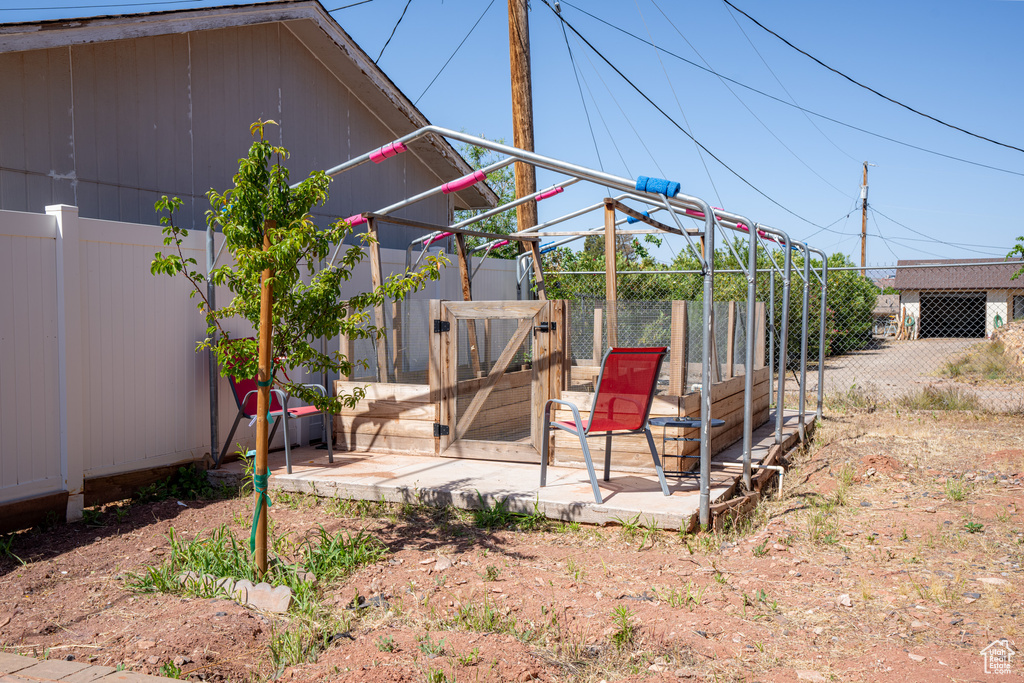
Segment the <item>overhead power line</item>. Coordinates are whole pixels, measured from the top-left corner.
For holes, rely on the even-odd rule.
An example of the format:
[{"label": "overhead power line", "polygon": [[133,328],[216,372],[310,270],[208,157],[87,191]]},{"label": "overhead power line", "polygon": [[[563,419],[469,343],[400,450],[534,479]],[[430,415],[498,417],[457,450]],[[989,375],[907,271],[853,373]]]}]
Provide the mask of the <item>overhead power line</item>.
[{"label": "overhead power line", "polygon": [[[673,85],[667,69],[659,51],[655,48],[655,53],[666,79],[669,88],[673,95],[687,129],[692,131],[692,127],[684,110],[680,98]],[[717,187],[712,176],[706,160],[699,147],[697,147],[697,153],[710,183],[720,205],[724,205]],[[639,2],[633,0],[649,37],[653,40],[653,35],[640,7]],[[661,8],[654,2],[655,7],[661,12]],[[686,38],[680,33],[681,37]]]},{"label": "overhead power line", "polygon": [[928,114],[884,94],[866,85],[844,73],[830,66],[792,43],[771,29],[767,27],[728,0],[721,0],[727,5],[742,14],[759,27],[775,37],[793,49],[809,58],[818,64],[856,85],[876,95],[913,113],[952,129],[993,144],[1024,153],[1024,149],[977,134]]},{"label": "overhead power line", "polygon": [[[793,104],[797,104],[796,100],[790,91],[789,91],[747,34],[733,12],[727,12],[730,18],[744,37],[748,44],[774,79],[786,94],[789,99]],[[807,121],[831,144],[841,153],[854,162],[859,162],[859,159],[850,154],[843,149],[824,132],[814,121],[807,112],[802,111]]]},{"label": "overhead power line", "polygon": [[810,115],[870,136],[912,149],[966,164],[1023,177],[1024,172],[1016,171],[966,159],[899,140],[834,118],[804,107],[766,92],[704,66],[642,37],[606,20],[566,0],[561,0],[561,3],[574,9],[609,27],[693,67],[767,98]]},{"label": "overhead power line", "polygon": [[[933,236],[910,227],[905,224],[898,221],[883,213],[873,206],[869,206],[868,210],[879,215],[897,225],[932,242],[960,250],[969,251],[985,255],[991,255],[990,252],[981,251],[961,243],[954,243],[938,239]],[[894,241],[899,241],[901,238],[889,237]],[[996,250],[1001,248],[992,246],[990,249]],[[982,246],[980,245],[971,245],[974,246]],[[903,238],[908,240],[911,238]]]},{"label": "overhead power line", "polygon": [[[722,84],[747,112],[792,156],[809,171],[824,183],[842,195],[850,198],[850,196],[815,170],[775,133],[746,103],[721,77]],[[668,16],[655,0],[651,0],[654,5],[681,37],[694,51],[710,70],[711,65],[690,42],[683,33]],[[661,61],[659,54],[659,62]],[[666,70],[666,78],[668,77]]]},{"label": "overhead power line", "polygon": [[[443,65],[413,103],[415,107],[456,55],[475,30],[481,21],[494,4],[495,0],[491,0],[485,9]],[[362,0],[368,2],[371,0]]]},{"label": "overhead power line", "polygon": [[394,36],[406,13],[412,0],[407,0],[407,1],[403,10],[384,45],[381,50],[378,56],[374,61],[375,64],[379,62],[389,44]]},{"label": "overhead power line", "polygon": [[711,157],[742,182],[770,202],[791,215],[815,227],[821,226],[795,212],[779,202],[754,185],[731,167],[693,136],[631,80],[600,51],[581,34],[577,29],[549,4],[547,0],[542,0],[559,20],[625,81],[632,88],[681,132],[693,141]]},{"label": "overhead power line", "polygon": [[[591,136],[598,162],[599,168],[603,171],[605,171],[599,145],[598,144],[582,87],[580,76],[572,50],[568,40],[564,25],[560,25],[570,61],[577,85],[589,131]],[[623,158],[623,165],[628,169]]]},{"label": "overhead power line", "polygon": [[374,1],[372,0],[359,0],[361,1],[348,4],[343,6],[328,10],[329,13],[331,13],[364,4]]}]

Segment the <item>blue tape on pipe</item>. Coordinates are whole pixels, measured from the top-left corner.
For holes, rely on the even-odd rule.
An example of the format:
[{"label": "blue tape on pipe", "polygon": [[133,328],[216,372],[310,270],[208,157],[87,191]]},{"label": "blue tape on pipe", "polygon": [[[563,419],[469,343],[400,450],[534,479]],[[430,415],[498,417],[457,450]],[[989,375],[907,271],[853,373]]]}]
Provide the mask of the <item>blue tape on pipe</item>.
[{"label": "blue tape on pipe", "polygon": [[640,191],[663,194],[669,197],[674,197],[681,191],[681,183],[659,178],[641,176],[637,178],[636,189]]},{"label": "blue tape on pipe", "polygon": [[[629,224],[633,224],[641,221],[640,220],[631,216],[627,216],[627,223]],[[645,211],[646,212],[642,212],[642,216],[649,217],[649,212]]]}]

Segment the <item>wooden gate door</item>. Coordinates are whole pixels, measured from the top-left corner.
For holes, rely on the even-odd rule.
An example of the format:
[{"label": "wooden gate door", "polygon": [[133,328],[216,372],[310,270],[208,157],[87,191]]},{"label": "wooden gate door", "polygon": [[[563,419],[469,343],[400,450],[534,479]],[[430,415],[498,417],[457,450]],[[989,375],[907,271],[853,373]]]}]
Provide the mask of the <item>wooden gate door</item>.
[{"label": "wooden gate door", "polygon": [[567,321],[565,301],[496,301],[476,302],[432,301],[434,338],[431,347],[431,388],[438,406],[438,421],[434,430],[439,456],[540,463],[541,411],[548,398],[557,397],[563,385],[565,370]]}]

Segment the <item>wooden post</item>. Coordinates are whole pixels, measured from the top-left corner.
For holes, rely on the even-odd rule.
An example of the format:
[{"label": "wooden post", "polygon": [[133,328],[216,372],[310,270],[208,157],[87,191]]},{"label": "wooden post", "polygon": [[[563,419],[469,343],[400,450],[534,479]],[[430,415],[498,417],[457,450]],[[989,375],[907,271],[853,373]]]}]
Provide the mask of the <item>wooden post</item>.
[{"label": "wooden post", "polygon": [[[371,277],[371,283],[375,290],[382,285],[383,279],[381,258],[376,219],[368,218],[368,231],[370,236],[369,249]],[[386,333],[376,339],[377,378],[380,383],[389,383],[387,344],[387,337]],[[374,323],[378,330],[385,331],[386,324],[383,306],[374,306]]]},{"label": "wooden post", "polygon": [[[526,243],[531,254],[531,260],[533,265],[534,275],[534,280],[536,287],[537,300],[546,300],[546,287],[542,267],[541,257],[538,242],[529,242]],[[536,210],[534,210],[534,223],[536,223]],[[516,208],[523,208],[523,204]]]},{"label": "wooden post", "polygon": [[717,333],[716,324],[714,321],[713,306],[712,313],[713,319],[712,323],[711,346],[711,355],[712,383],[718,383],[722,381],[721,370],[717,348]]},{"label": "wooden post", "polygon": [[735,353],[736,319],[736,301],[728,301],[727,335],[726,366],[725,379],[732,379],[735,375]]},{"label": "wooden post", "polygon": [[396,383],[402,382],[402,362],[401,353],[403,341],[402,336],[402,310],[401,301],[396,299],[392,303],[392,332],[391,355],[391,363]]},{"label": "wooden post", "polygon": [[[471,266],[465,242],[465,236],[457,233],[455,237],[463,298],[464,301],[472,301],[470,270]],[[471,365],[475,377],[479,378],[483,376],[480,361],[477,334],[476,320],[470,319],[467,321],[467,332]]]},{"label": "wooden post", "polygon": [[[339,353],[347,359],[351,364],[352,360],[352,343],[350,338],[346,334],[341,334],[339,329]],[[339,374],[339,380],[347,381],[351,379],[351,374]],[[349,316],[352,311],[348,311]]]},{"label": "wooden post", "polygon": [[[440,333],[433,332],[433,323],[441,319],[441,302],[435,298],[429,301],[429,313],[428,328],[431,332],[428,338],[428,381],[430,393],[430,401],[434,407],[434,422],[442,423],[443,378],[441,374],[442,350],[442,338],[447,335]],[[434,451],[435,455],[440,453],[440,438],[434,438]]]},{"label": "wooden post", "polygon": [[[508,13],[513,131],[513,143],[515,147],[534,152],[534,139],[528,10],[528,0],[508,0]],[[536,193],[536,171],[532,165],[517,161],[515,167],[516,199]],[[537,226],[537,204],[532,200],[517,206],[517,226],[520,231]],[[531,243],[535,257],[540,258],[535,243]],[[538,280],[538,292],[543,291]]]},{"label": "wooden post", "polygon": [[490,362],[490,318],[488,317],[483,323],[483,362]]},{"label": "wooden post", "polygon": [[688,364],[687,360],[688,336],[687,302],[673,300],[671,313],[669,375],[669,395],[680,396],[686,393]]},{"label": "wooden post", "polygon": [[[272,269],[263,270],[261,280],[260,325],[258,340],[258,383],[267,386],[258,386],[256,418],[256,452],[254,462],[254,476],[266,477],[268,473],[269,427],[268,414],[270,406],[270,383],[273,377],[272,358],[272,288],[267,282],[275,275]],[[257,569],[260,575],[267,573],[267,520],[268,508],[266,504],[266,497],[257,493],[255,504],[257,508],[257,521],[255,541],[255,557]],[[264,226],[263,250],[267,251],[270,247],[269,231],[275,227],[274,221],[266,220]]]},{"label": "wooden post", "polygon": [[608,330],[607,334],[609,347],[614,347],[618,345],[617,332],[617,293],[616,234],[614,200],[605,199],[605,250],[606,296],[608,319]]},{"label": "wooden post", "polygon": [[592,365],[596,366],[600,364],[603,354],[603,310],[595,307],[594,312],[593,341],[593,360]]},{"label": "wooden post", "polygon": [[571,312],[569,300],[560,300],[561,310],[559,321],[560,331],[558,338],[561,357],[561,368],[556,390],[551,398],[560,398],[562,391],[568,390],[572,363],[571,338]]}]

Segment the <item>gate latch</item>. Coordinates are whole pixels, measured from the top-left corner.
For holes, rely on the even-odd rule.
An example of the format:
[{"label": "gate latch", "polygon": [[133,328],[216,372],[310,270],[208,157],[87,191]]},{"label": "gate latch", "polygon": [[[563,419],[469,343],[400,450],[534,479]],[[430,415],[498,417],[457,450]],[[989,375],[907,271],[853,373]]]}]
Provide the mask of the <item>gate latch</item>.
[{"label": "gate latch", "polygon": [[543,322],[539,325],[533,327],[534,333],[538,332],[553,332],[556,330],[557,324],[556,322]]}]

